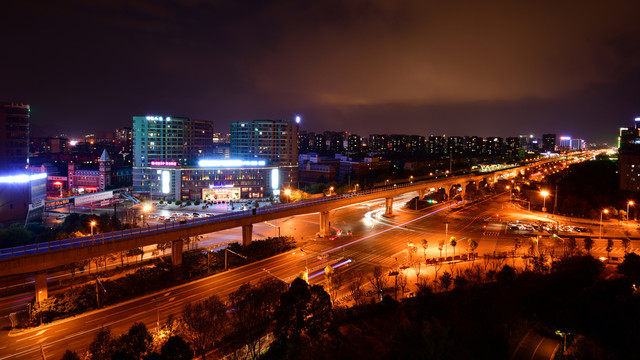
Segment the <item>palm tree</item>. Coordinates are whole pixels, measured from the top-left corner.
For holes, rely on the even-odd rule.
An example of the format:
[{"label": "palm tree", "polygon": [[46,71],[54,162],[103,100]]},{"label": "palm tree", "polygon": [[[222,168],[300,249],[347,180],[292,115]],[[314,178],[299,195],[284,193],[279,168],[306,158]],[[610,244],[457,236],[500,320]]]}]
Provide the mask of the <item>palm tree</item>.
[{"label": "palm tree", "polygon": [[585,249],[588,253],[590,256],[590,250],[592,249],[594,241],[589,237],[586,237],[584,240],[584,247]]},{"label": "palm tree", "polygon": [[438,239],[438,248],[440,252],[440,257],[442,257],[442,251],[445,244],[445,239],[441,238],[442,239]]},{"label": "palm tree", "polygon": [[608,239],[607,242],[606,250],[608,255],[607,258],[608,263],[610,260],[610,253],[612,249],[614,244],[612,239]]},{"label": "palm tree", "polygon": [[476,250],[478,246],[478,242],[475,240],[471,238],[468,241],[468,247],[470,252],[470,256],[472,256],[472,266],[475,260],[475,256],[473,254],[475,250]]},{"label": "palm tree", "polygon": [[457,244],[457,240],[455,236],[454,238],[453,235],[449,240],[449,244],[453,247],[454,257],[455,255],[455,248]]}]

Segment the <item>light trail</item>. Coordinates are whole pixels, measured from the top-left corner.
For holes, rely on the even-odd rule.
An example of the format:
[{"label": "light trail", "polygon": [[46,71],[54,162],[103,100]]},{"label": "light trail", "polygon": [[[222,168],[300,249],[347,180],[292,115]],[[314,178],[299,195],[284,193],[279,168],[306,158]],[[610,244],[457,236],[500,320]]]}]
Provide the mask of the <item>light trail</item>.
[{"label": "light trail", "polygon": [[415,222],[424,218],[432,215],[449,208],[458,204],[457,202],[453,204],[449,205],[421,216],[409,221],[393,226],[381,231],[350,242],[326,251],[322,252],[322,254],[329,253],[331,252],[359,242],[370,238],[387,232],[396,229],[411,223]]}]

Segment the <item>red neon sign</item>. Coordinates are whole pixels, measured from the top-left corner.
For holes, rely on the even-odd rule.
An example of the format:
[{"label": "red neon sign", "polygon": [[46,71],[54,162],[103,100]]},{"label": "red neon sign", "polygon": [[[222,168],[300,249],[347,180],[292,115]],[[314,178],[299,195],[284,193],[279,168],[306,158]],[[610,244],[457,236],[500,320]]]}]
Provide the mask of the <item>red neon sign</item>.
[{"label": "red neon sign", "polygon": [[150,162],[151,166],[177,166],[177,161],[152,161]]}]

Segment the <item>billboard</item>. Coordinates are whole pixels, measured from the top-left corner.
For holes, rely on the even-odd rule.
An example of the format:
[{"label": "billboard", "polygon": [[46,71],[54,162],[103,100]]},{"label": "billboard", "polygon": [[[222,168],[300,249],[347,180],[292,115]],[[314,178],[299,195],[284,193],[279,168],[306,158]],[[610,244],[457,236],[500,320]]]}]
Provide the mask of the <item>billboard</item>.
[{"label": "billboard", "polygon": [[74,198],[68,198],[64,199],[50,201],[45,202],[45,210],[48,211],[52,210],[66,207],[70,206],[74,204]]},{"label": "billboard", "polygon": [[223,201],[236,200],[241,198],[241,192],[240,188],[234,187],[213,187],[211,188],[204,188],[202,197],[204,201]]},{"label": "billboard", "polygon": [[95,202],[105,200],[109,200],[113,198],[113,191],[106,191],[104,192],[94,193],[86,195],[78,196],[75,199],[75,204],[78,205]]}]

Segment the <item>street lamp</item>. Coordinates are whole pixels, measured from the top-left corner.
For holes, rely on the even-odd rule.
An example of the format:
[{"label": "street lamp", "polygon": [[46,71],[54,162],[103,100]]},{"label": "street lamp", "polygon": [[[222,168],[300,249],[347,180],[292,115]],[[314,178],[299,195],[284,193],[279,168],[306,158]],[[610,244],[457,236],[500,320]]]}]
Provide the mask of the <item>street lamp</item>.
[{"label": "street lamp", "polygon": [[284,190],[284,195],[285,195],[287,199],[287,203],[290,202],[291,191],[292,190],[288,188]]},{"label": "street lamp", "polygon": [[508,184],[506,187],[506,190],[509,190],[509,202],[513,201],[512,200],[512,195],[511,188]]},{"label": "street lamp", "polygon": [[91,234],[92,238],[94,234],[94,230],[93,230],[96,225],[96,221],[91,221],[90,224],[91,230]]},{"label": "street lamp", "polygon": [[539,193],[543,196],[543,210],[542,208],[543,213],[546,212],[546,197],[549,196],[549,192],[547,190],[543,190]]},{"label": "street lamp", "polygon": [[331,196],[333,191],[334,191],[334,187],[332,185],[329,189],[329,196]]},{"label": "street lamp", "polygon": [[410,178],[410,182],[413,183],[413,175],[411,175]]},{"label": "street lamp", "polygon": [[600,222],[600,239],[602,239],[603,233],[603,228],[602,230],[603,222],[603,214],[608,214],[608,209],[604,209],[601,213]]},{"label": "street lamp", "polygon": [[146,222],[145,219],[145,213],[149,213],[151,211],[152,207],[153,206],[149,204],[145,204],[142,209],[143,211],[142,217],[143,221],[143,228]]},{"label": "street lamp", "polygon": [[627,223],[629,220],[629,206],[633,206],[634,205],[634,201],[631,201],[631,200],[627,202],[627,214],[626,212],[627,219]]}]

